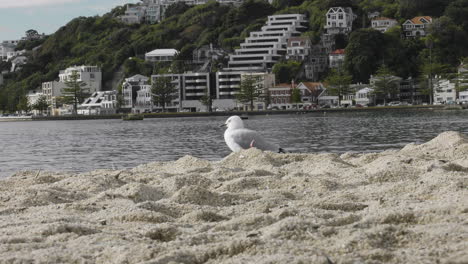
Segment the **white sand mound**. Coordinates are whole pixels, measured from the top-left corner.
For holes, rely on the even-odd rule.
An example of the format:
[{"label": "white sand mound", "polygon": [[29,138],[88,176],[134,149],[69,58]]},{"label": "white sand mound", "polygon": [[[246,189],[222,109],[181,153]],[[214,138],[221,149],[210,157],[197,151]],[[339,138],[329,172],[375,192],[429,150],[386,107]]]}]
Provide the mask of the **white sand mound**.
[{"label": "white sand mound", "polygon": [[427,143],[419,145],[411,144],[398,151],[364,154],[278,154],[251,149],[230,155],[221,161],[211,162],[188,156],[173,162],[158,162],[142,165],[130,170],[101,170],[80,174],[37,172],[22,172],[2,181],[0,185],[0,263],[273,263],[468,263],[468,138],[456,132],[446,132]]}]

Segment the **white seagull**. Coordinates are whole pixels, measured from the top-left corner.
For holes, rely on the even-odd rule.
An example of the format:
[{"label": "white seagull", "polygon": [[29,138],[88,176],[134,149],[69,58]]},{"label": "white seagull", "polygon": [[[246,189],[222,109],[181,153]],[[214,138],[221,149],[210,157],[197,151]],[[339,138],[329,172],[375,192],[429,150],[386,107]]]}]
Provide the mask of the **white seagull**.
[{"label": "white seagull", "polygon": [[268,142],[256,131],[244,128],[243,120],[238,116],[230,116],[227,120],[223,126],[226,126],[227,128],[224,134],[225,141],[228,146],[233,152],[237,152],[243,149],[247,149],[253,147],[257,148],[264,151],[269,151],[282,153],[286,152],[284,150],[274,143]]}]

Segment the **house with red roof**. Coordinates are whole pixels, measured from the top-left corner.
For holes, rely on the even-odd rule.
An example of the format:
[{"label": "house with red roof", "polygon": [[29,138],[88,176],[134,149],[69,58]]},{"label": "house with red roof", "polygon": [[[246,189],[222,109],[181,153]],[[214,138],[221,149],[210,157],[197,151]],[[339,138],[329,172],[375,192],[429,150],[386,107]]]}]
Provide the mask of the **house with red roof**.
[{"label": "house with red roof", "polygon": [[341,67],[344,63],[345,57],[345,50],[343,49],[338,49],[336,50],[335,50],[329,54],[329,67],[332,68],[337,68]]},{"label": "house with red roof", "polygon": [[403,31],[405,32],[405,36],[408,37],[421,37],[426,35],[428,25],[432,24],[432,18],[429,16],[419,16],[411,19],[407,20],[403,23]]}]

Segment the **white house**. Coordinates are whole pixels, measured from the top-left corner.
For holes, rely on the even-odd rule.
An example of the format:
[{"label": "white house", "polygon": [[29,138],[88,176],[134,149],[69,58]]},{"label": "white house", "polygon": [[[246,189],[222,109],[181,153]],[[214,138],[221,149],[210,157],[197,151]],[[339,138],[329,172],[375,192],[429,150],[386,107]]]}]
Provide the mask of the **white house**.
[{"label": "white house", "polygon": [[339,68],[344,64],[345,56],[345,50],[343,49],[337,49],[329,54],[329,67],[332,68]]},{"label": "white house", "polygon": [[373,93],[374,89],[366,87],[357,91],[356,94],[355,99],[356,105],[367,106],[374,103],[374,99],[375,97]]},{"label": "white house", "polygon": [[78,107],[77,113],[83,115],[106,115],[115,114],[117,109],[117,91],[100,91],[92,94],[89,98],[85,99],[83,103],[80,105]]},{"label": "white house", "polygon": [[398,24],[397,20],[389,18],[383,17],[376,17],[378,18],[373,18],[371,22],[371,26],[372,28],[381,32],[384,33],[389,29],[393,27],[398,25]]},{"label": "white house", "polygon": [[174,49],[157,49],[152,51],[145,54],[145,61],[150,62],[169,62],[173,60],[177,55],[178,51]]},{"label": "white house", "polygon": [[355,15],[350,7],[331,7],[328,11],[326,15],[326,23],[325,28],[328,34],[332,34],[332,35],[341,33],[346,34],[350,33],[352,30],[352,22],[356,19],[357,15]]},{"label": "white house", "polygon": [[306,37],[293,37],[288,39],[287,50],[286,59],[291,59],[301,61],[305,60],[305,58],[309,56],[311,51],[311,42],[310,38]]},{"label": "white house", "polygon": [[443,104],[452,102],[456,102],[457,98],[456,87],[456,83],[457,82],[446,79],[443,79],[437,78],[433,80],[434,96],[434,104]]},{"label": "white house", "polygon": [[77,81],[83,81],[86,85],[84,88],[88,90],[87,92],[92,93],[99,91],[101,91],[102,87],[102,74],[101,69],[97,66],[87,66],[84,65],[80,66],[76,66],[70,67],[62,71],[60,71],[59,76],[60,82],[64,83],[70,80],[71,75],[75,72],[79,75]]},{"label": "white house", "polygon": [[426,31],[428,26],[432,23],[432,18],[429,16],[420,16],[407,20],[403,23],[403,31],[405,32],[405,36],[408,37],[421,37],[426,35]]}]

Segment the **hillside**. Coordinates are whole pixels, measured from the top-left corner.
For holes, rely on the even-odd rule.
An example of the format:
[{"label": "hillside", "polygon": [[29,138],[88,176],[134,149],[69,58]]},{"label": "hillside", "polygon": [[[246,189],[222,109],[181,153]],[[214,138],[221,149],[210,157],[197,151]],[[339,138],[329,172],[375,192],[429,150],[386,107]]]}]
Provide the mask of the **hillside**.
[{"label": "hillside", "polygon": [[[304,34],[318,42],[325,22],[325,14],[329,7],[343,5],[352,6],[358,16],[354,24],[354,32],[349,39],[338,43],[349,50],[346,65],[354,77],[355,81],[364,81],[383,61],[400,76],[405,77],[419,75],[421,66],[428,60],[428,50],[423,39],[415,40],[402,39],[400,28],[386,35],[363,28],[369,27],[368,12],[380,11],[382,15],[396,18],[401,22],[416,15],[429,15],[440,18],[433,30],[434,44],[432,51],[432,61],[455,67],[463,57],[468,56],[468,51],[464,47],[468,41],[468,24],[464,19],[468,13],[468,0],[439,0],[435,1],[385,0],[372,1],[368,0],[297,0],[293,1],[275,0],[272,5],[262,0],[250,0],[238,7],[222,5],[215,2],[193,7],[181,5],[173,6],[170,11],[171,16],[156,25],[125,25],[114,18],[123,12],[123,7],[117,7],[107,14],[102,16],[75,18],[52,35],[48,37],[37,51],[28,53],[29,62],[21,71],[5,75],[5,85],[0,88],[0,110],[13,111],[24,106],[24,94],[40,86],[42,82],[57,79],[59,70],[64,69],[69,66],[82,64],[97,65],[102,68],[105,88],[109,89],[115,72],[122,68],[125,75],[140,73],[148,75],[157,70],[154,66],[148,65],[141,59],[145,52],[158,48],[174,48],[180,51],[178,61],[191,60],[193,49],[210,43],[231,51],[240,44],[250,31],[260,28],[264,23],[268,15],[279,13],[306,13],[309,18],[309,29]],[[9,68],[8,64],[2,63],[0,70]],[[24,47],[32,47],[26,43]]]}]

